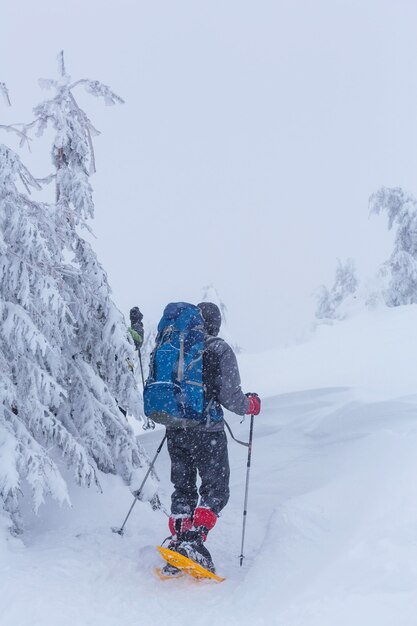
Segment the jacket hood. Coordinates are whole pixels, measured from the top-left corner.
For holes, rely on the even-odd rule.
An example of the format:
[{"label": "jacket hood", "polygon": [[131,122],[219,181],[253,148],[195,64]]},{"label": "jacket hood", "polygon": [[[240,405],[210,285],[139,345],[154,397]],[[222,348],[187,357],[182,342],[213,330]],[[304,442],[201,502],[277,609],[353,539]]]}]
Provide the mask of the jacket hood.
[{"label": "jacket hood", "polygon": [[221,325],[221,313],[219,308],[216,304],[209,302],[202,302],[197,305],[201,312],[203,317],[205,330],[209,335],[216,336],[218,335]]}]

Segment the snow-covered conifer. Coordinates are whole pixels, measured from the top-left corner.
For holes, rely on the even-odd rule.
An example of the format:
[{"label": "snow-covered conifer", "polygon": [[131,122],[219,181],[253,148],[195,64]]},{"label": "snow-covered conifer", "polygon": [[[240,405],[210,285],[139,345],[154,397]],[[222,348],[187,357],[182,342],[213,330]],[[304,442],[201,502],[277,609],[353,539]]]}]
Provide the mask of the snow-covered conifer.
[{"label": "snow-covered conifer", "polygon": [[54,96],[34,108],[36,120],[33,124],[38,134],[42,134],[46,127],[51,126],[55,133],[52,151],[53,163],[56,169],[56,227],[61,237],[63,249],[72,254],[71,269],[63,275],[61,293],[70,310],[75,326],[73,337],[67,347],[69,384],[66,404],[61,406],[58,415],[62,422],[73,428],[100,470],[107,472],[118,472],[128,481],[133,469],[141,465],[142,451],[120,409],[140,416],[140,399],[135,372],[137,368],[137,357],[123,317],[111,299],[111,292],[106,275],[91,246],[80,234],[80,229],[87,226],[85,221],[95,213],[89,176],[96,170],[91,136],[98,134],[85,113],[78,105],[73,92],[76,87],[83,86],[90,94],[103,99],[107,105],[123,102],[110,88],[97,81],[84,79],[73,82],[65,69],[63,52],[59,56],[60,76],[58,80],[41,80],[41,86],[54,90]]},{"label": "snow-covered conifer", "polygon": [[20,529],[19,508],[19,495],[22,490],[22,479],[28,483],[32,491],[34,508],[38,508],[46,495],[51,495],[61,501],[68,500],[66,485],[49,453],[48,447],[56,445],[76,471],[79,480],[89,484],[96,475],[84,449],[73,435],[57,418],[59,408],[66,398],[65,380],[66,366],[61,355],[65,345],[72,341],[73,329],[71,313],[60,292],[62,257],[59,242],[52,227],[54,211],[45,205],[34,202],[18,189],[17,183],[23,181],[25,187],[39,188],[38,184],[21,162],[18,156],[5,146],[0,144],[0,355],[2,410],[0,417],[0,497],[6,510],[11,514],[15,530]]},{"label": "snow-covered conifer", "polygon": [[395,235],[394,249],[389,260],[385,264],[390,276],[389,284],[385,294],[386,302],[389,306],[394,306],[417,303],[417,201],[411,194],[407,193],[400,188],[387,188],[383,187],[370,197],[370,209],[371,213],[379,214],[385,210],[388,217],[388,228],[392,229],[395,225],[397,229]]},{"label": "snow-covered conifer", "polygon": [[348,258],[344,264],[338,258],[334,284],[330,289],[323,285],[317,290],[317,297],[316,318],[321,319],[343,319],[344,314],[340,307],[347,297],[355,293],[358,285],[353,260]]},{"label": "snow-covered conifer", "polygon": [[89,243],[81,237],[80,230],[93,215],[94,208],[89,175],[95,169],[91,137],[94,130],[86,115],[78,106],[72,92],[77,85],[84,85],[90,93],[104,98],[107,104],[121,101],[109,88],[95,81],[82,80],[72,84],[60,55],[61,76],[59,81],[44,81],[43,84],[55,89],[55,96],[35,108],[35,121],[16,131],[22,138],[34,127],[40,135],[49,124],[56,131],[52,153],[56,174],[56,203],[51,205],[35,202],[17,188],[20,181],[27,190],[40,187],[14,152],[0,145],[0,313],[2,321],[0,332],[0,358],[2,411],[0,415],[0,501],[19,529],[19,499],[24,481],[31,486],[35,510],[48,494],[62,501],[68,500],[67,486],[56,464],[54,450],[60,451],[80,485],[98,484],[98,470],[120,474],[126,481],[137,480],[145,455],[121,408],[136,416],[140,416],[140,399],[135,372],[137,357],[123,317],[113,303],[106,275]]},{"label": "snow-covered conifer", "polygon": [[[83,448],[57,420],[56,411],[65,396],[61,350],[72,331],[66,322],[69,311],[59,292],[61,254],[50,221],[51,214],[46,206],[35,202],[19,190],[19,184],[26,190],[39,189],[39,185],[15,153],[4,145],[0,145],[0,367],[1,374],[0,393],[0,505],[11,516],[13,532],[20,532],[19,496],[22,490],[22,480],[30,486],[35,510],[48,494],[61,501],[69,500],[65,483],[47,448],[54,444],[60,446],[67,460],[71,460],[79,475],[89,482],[94,475],[94,471]],[[1,83],[0,88],[8,105],[10,102],[6,86]]]}]

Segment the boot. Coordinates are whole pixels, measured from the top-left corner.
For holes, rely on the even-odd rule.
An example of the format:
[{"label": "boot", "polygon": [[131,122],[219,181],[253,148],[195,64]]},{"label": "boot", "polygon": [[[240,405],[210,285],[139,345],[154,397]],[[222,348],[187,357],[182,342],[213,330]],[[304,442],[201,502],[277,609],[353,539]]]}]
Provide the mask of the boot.
[{"label": "boot", "polygon": [[161,570],[161,575],[164,577],[168,578],[172,578],[181,577],[184,573],[179,569],[169,563],[166,563],[164,567]]},{"label": "boot", "polygon": [[215,567],[210,553],[204,544],[207,538],[208,533],[214,526],[217,520],[217,516],[210,508],[200,506],[195,509],[193,517],[193,529],[185,532],[178,538],[182,541],[176,550],[189,558],[211,572],[215,574]]},{"label": "boot", "polygon": [[204,544],[204,536],[200,529],[195,529],[197,530],[188,531],[179,538],[179,543],[176,548],[176,551],[180,554],[187,557],[204,568],[215,574],[215,567],[210,553]]},{"label": "boot", "polygon": [[[177,552],[180,545],[180,538],[185,532],[189,532],[192,527],[192,518],[186,515],[171,515],[169,519],[169,528],[171,532],[171,539],[167,549]],[[161,570],[162,576],[171,577],[178,577],[184,574],[183,572],[171,564],[167,563]]]},{"label": "boot", "polygon": [[[217,515],[211,509],[203,507],[199,507],[195,510],[193,518],[182,515],[178,516],[171,515],[169,522],[169,527],[171,531],[171,540],[167,548],[185,556],[215,574],[215,567],[210,553],[204,544],[206,540],[208,533],[214,526],[217,520]],[[165,575],[171,577],[175,577],[182,574],[181,570],[167,563],[161,571]]]}]

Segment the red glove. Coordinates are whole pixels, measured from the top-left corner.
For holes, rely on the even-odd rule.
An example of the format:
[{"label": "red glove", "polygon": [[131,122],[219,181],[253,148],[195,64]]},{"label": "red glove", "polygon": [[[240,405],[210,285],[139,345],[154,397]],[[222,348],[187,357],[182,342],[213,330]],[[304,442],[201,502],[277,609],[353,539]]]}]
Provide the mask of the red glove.
[{"label": "red glove", "polygon": [[246,396],[248,397],[249,401],[249,407],[246,413],[248,415],[257,415],[260,413],[261,407],[261,401],[259,397],[256,393],[247,393]]}]

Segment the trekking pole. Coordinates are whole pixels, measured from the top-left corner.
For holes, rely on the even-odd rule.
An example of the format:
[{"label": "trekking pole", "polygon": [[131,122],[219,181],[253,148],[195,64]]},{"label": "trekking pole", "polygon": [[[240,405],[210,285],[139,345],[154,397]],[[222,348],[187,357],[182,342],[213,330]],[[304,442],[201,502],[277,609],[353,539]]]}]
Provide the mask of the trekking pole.
[{"label": "trekking pole", "polygon": [[166,432],[159,446],[144,478],[139,488],[134,495],[134,500],[122,525],[119,529],[115,527],[111,529],[113,532],[118,534],[122,536],[124,532],[124,528],[129,517],[135,505],[137,500],[139,499],[143,488],[153,468],[157,458],[164,444],[167,437]]},{"label": "trekking pole", "polygon": [[247,471],[246,476],[245,497],[244,502],[243,521],[242,538],[240,560],[240,566],[242,566],[244,557],[244,545],[246,528],[247,508],[248,501],[249,483],[249,479],[251,463],[252,444],[253,436],[254,416],[252,413],[251,417],[250,428],[249,443],[248,448]]},{"label": "trekking pole", "polygon": [[[145,382],[144,375],[142,358],[141,351],[140,347],[137,348],[139,359],[140,367],[142,383],[143,387],[143,392],[145,389]],[[155,422],[149,418],[147,418],[146,424],[143,425],[143,430],[153,430],[155,427]]]},{"label": "trekking pole", "polygon": [[145,384],[143,366],[141,353],[141,349],[139,347],[138,349],[139,360],[140,364],[141,376],[143,388],[143,391],[145,388]]}]

